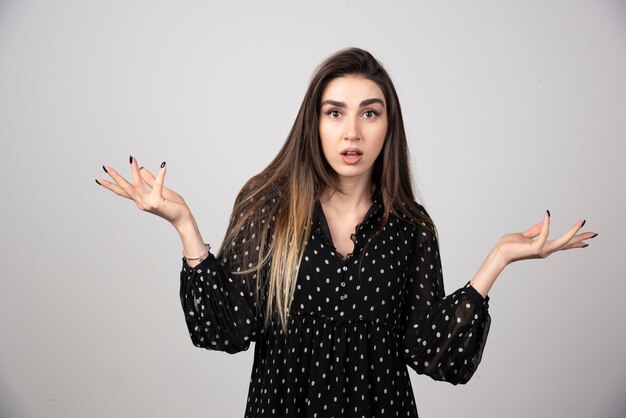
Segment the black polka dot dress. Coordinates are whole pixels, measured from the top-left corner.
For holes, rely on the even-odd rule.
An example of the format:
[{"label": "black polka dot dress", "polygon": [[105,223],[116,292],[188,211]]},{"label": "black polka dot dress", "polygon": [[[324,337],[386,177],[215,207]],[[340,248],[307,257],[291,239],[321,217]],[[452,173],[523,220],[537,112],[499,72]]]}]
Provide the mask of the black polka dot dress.
[{"label": "black polka dot dress", "polygon": [[321,205],[317,202],[313,228],[299,271],[294,298],[291,306],[288,331],[284,334],[276,320],[267,332],[262,329],[263,318],[248,286],[256,276],[248,277],[231,274],[238,269],[236,258],[218,260],[213,254],[193,269],[182,261],[180,297],[191,339],[197,347],[234,353],[248,349],[250,342],[255,340],[255,352],[245,417],[418,417],[407,366],[434,379],[456,384],[468,382],[480,362],[489,329],[488,297],[484,299],[469,283],[445,297],[437,240],[433,234],[392,214],[379,234],[374,234],[382,218],[382,200],[378,192],[367,214],[353,235],[354,251],[344,258],[335,251]]}]

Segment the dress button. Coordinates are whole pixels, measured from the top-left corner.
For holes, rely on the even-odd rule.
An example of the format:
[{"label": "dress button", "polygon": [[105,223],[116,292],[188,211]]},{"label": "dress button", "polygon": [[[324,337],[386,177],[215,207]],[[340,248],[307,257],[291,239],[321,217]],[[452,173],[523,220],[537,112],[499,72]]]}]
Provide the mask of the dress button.
[{"label": "dress button", "polygon": [[347,266],[343,266],[343,271],[347,271],[348,270]]}]

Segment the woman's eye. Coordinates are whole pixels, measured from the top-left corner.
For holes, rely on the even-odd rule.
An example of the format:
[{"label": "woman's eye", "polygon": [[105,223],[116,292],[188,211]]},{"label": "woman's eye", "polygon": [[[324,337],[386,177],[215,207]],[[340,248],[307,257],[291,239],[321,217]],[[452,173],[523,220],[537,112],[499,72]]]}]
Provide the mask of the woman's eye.
[{"label": "woman's eye", "polygon": [[335,118],[339,117],[340,114],[339,111],[335,110],[332,110],[326,113],[333,118]]},{"label": "woman's eye", "polygon": [[364,112],[365,117],[368,118],[372,118],[379,115],[379,113],[375,111],[371,110],[367,110],[369,111]]}]

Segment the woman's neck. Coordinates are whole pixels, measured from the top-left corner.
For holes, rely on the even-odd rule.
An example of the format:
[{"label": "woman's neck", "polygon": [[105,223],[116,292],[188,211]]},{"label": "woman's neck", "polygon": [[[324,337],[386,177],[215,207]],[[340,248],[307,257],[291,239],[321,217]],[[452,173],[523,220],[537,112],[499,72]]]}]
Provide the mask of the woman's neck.
[{"label": "woman's neck", "polygon": [[322,203],[329,204],[343,211],[351,211],[361,207],[370,207],[374,190],[374,186],[369,178],[366,182],[361,179],[347,179],[339,182],[339,187],[343,193],[333,189],[327,188],[322,194],[320,200]]}]

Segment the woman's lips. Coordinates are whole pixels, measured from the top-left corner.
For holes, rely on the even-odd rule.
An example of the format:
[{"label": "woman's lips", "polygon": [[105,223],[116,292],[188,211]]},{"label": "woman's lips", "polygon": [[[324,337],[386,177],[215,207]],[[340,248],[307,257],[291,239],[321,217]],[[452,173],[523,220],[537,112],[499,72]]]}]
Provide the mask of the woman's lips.
[{"label": "woman's lips", "polygon": [[362,152],[359,150],[346,150],[341,153],[341,157],[344,162],[351,165],[356,164],[361,160],[362,156]]}]

